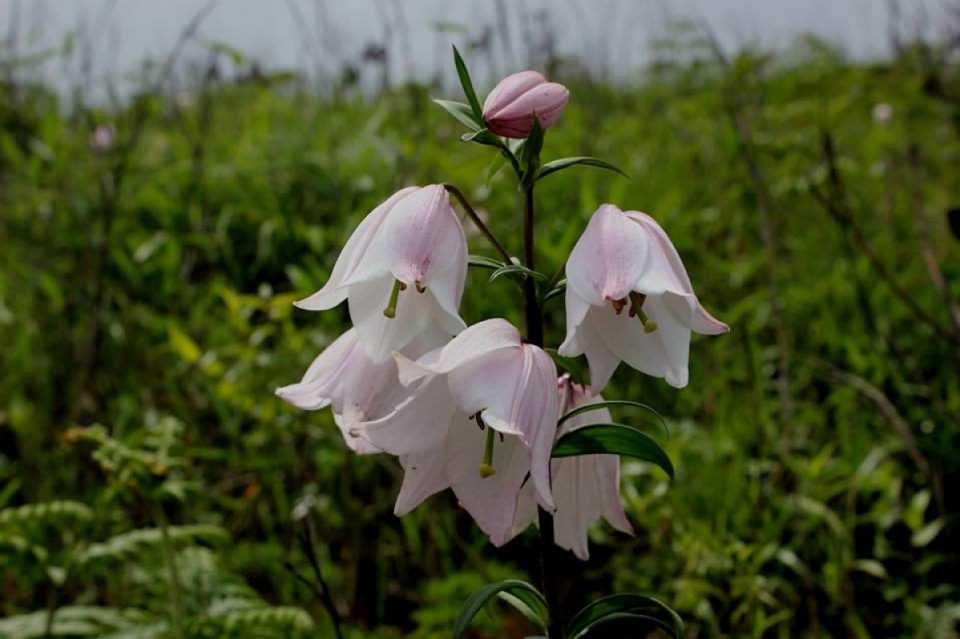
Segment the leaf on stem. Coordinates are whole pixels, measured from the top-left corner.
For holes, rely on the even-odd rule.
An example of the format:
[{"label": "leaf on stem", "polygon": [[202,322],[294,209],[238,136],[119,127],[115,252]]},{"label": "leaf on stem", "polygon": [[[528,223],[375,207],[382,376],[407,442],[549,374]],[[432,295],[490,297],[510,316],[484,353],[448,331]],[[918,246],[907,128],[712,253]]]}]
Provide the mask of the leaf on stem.
[{"label": "leaf on stem", "polygon": [[596,410],[618,406],[626,406],[639,408],[653,415],[658,421],[663,428],[669,439],[669,429],[665,420],[654,408],[642,403],[629,400],[605,400],[594,403],[583,405],[573,409],[564,414],[559,420],[557,424],[561,424],[565,421],[577,415]]},{"label": "leaf on stem", "polygon": [[512,276],[519,275],[525,277],[529,276],[542,281],[547,281],[547,276],[542,273],[533,270],[520,264],[511,264],[509,265],[503,265],[490,275],[489,282],[492,282],[496,279],[502,276]]},{"label": "leaf on stem", "polygon": [[472,620],[481,609],[493,598],[503,593],[507,593],[513,597],[502,599],[516,608],[516,602],[523,603],[524,609],[517,608],[525,617],[529,613],[540,622],[534,622],[541,631],[549,626],[549,613],[547,605],[543,597],[535,587],[528,583],[518,580],[506,580],[484,586],[470,595],[464,604],[455,622],[453,633],[453,639],[460,639],[468,628]]},{"label": "leaf on stem", "polygon": [[627,174],[613,164],[597,158],[586,156],[577,156],[559,159],[547,163],[542,166],[536,179],[538,180],[563,169],[573,166],[580,165],[591,166],[604,169],[615,172],[624,177],[629,178]]},{"label": "leaf on stem", "polygon": [[470,254],[468,257],[468,266],[496,270],[504,266],[504,263],[498,260],[486,256]]},{"label": "leaf on stem", "polygon": [[562,279],[548,292],[544,295],[541,301],[545,302],[551,299],[564,293],[566,289],[566,279]]},{"label": "leaf on stem", "polygon": [[482,112],[473,84],[466,66],[456,46],[453,46],[453,50],[455,63],[460,82],[469,105],[476,119],[481,122],[483,121]]},{"label": "leaf on stem", "polygon": [[585,426],[560,437],[553,449],[552,458],[558,458],[592,454],[613,454],[632,457],[655,464],[665,471],[672,479],[674,475],[674,468],[671,461],[665,452],[652,438],[638,430],[622,424],[608,423]]},{"label": "leaf on stem", "polygon": [[646,626],[652,625],[660,628],[676,639],[682,639],[684,632],[684,624],[678,614],[665,604],[651,597],[627,593],[607,596],[588,604],[570,622],[568,634],[571,639],[582,639],[589,636],[598,626],[611,621],[630,619]]},{"label": "leaf on stem", "polygon": [[432,101],[444,109],[460,122],[465,125],[473,131],[479,131],[484,129],[484,125],[474,115],[469,105],[459,102],[440,99],[434,99]]}]

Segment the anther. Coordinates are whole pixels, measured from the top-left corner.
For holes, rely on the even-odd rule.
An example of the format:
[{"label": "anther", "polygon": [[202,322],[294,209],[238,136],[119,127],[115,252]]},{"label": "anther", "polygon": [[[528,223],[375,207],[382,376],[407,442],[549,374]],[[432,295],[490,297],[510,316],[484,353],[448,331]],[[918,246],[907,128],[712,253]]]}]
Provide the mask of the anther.
[{"label": "anther", "polygon": [[487,430],[482,462],[479,467],[479,471],[481,478],[487,478],[496,474],[496,470],[493,466],[493,450],[495,438],[494,437],[495,431],[491,427]]},{"label": "anther", "polygon": [[418,293],[424,293],[426,289],[427,288],[420,283],[421,282],[416,282],[415,285],[416,289]]},{"label": "anther", "polygon": [[406,284],[398,280],[395,280],[387,306],[383,311],[383,315],[388,318],[395,318],[396,314],[396,309],[400,292],[406,289]]},{"label": "anther", "polygon": [[612,300],[611,304],[617,315],[621,314],[627,302],[626,298],[616,300]]}]

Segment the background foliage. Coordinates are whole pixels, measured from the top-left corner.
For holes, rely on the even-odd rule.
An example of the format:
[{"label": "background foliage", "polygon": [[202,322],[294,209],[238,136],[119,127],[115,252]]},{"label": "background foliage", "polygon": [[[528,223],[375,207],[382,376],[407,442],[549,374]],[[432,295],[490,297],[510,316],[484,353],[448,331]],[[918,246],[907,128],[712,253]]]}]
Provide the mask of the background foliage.
[{"label": "background foliage", "polygon": [[[273,388],[297,379],[313,357],[348,325],[345,309],[316,314],[294,310],[291,302],[322,285],[350,231],[372,207],[402,185],[447,181],[459,185],[514,252],[520,252],[519,201],[507,175],[491,174],[491,150],[459,142],[460,126],[429,101],[440,88],[414,85],[365,96],[347,72],[339,88],[320,98],[287,74],[265,75],[236,52],[213,47],[185,91],[173,91],[168,68],[145,67],[141,91],[113,107],[59,99],[42,86],[8,77],[0,89],[0,618],[0,636],[333,636],[332,608],[346,637],[446,637],[462,599],[487,580],[523,576],[533,569],[533,532],[496,552],[445,493],[400,521],[391,514],[401,470],[392,458],[348,456],[329,414],[296,412],[271,394]],[[686,617],[690,636],[954,637],[960,617],[957,486],[960,475],[960,311],[960,219],[950,228],[946,211],[957,204],[960,157],[960,80],[948,46],[907,46],[888,62],[854,63],[820,42],[804,41],[781,53],[744,52],[726,60],[700,32],[679,29],[636,81],[613,87],[581,72],[575,61],[546,58],[543,68],[572,89],[570,107],[548,136],[543,158],[596,155],[623,167],[633,179],[587,168],[547,177],[538,187],[540,270],[558,268],[595,207],[608,200],[653,214],[673,237],[705,305],[734,328],[728,336],[693,341],[690,388],[680,391],[621,368],[610,394],[652,404],[670,421],[675,482],[645,464],[624,462],[623,494],[638,536],[631,539],[597,526],[589,564],[564,556],[565,599],[573,611],[594,595],[619,589],[655,593]],[[471,271],[462,315],[473,322],[519,306],[513,284]],[[526,636],[529,629],[519,617],[481,617],[476,637]],[[562,297],[551,303],[548,342],[562,340]],[[228,82],[220,69],[231,64],[246,71]],[[480,237],[471,252],[489,254]]]}]

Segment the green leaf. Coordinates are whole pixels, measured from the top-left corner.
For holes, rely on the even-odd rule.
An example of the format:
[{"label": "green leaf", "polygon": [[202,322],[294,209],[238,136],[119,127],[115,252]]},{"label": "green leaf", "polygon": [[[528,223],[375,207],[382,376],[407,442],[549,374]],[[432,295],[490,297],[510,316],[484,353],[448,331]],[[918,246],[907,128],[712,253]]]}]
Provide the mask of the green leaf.
[{"label": "green leaf", "polygon": [[475,117],[479,122],[483,122],[482,111],[474,89],[473,84],[466,66],[456,46],[453,46],[453,50],[455,63],[460,82],[469,105]]},{"label": "green leaf", "polygon": [[509,265],[504,265],[497,269],[489,278],[489,283],[500,277],[506,275],[513,275],[518,274],[533,277],[542,281],[546,281],[547,276],[542,273],[532,270],[520,264],[513,264]]},{"label": "green leaf", "polygon": [[589,634],[591,630],[604,623],[620,619],[634,619],[659,626],[677,639],[683,639],[684,625],[680,616],[665,604],[651,597],[627,593],[607,596],[588,604],[570,622],[568,633],[571,639],[581,639]]},{"label": "green leaf", "polygon": [[[546,632],[547,630],[543,617],[537,611],[537,602],[530,603],[530,599],[535,598],[532,594],[526,591],[519,591],[524,593],[520,596],[506,592],[498,592],[497,597],[518,611],[523,616],[539,631]],[[543,610],[544,616],[546,611]]]},{"label": "green leaf", "polygon": [[650,462],[662,468],[673,479],[674,470],[671,460],[659,445],[646,434],[623,424],[608,423],[585,426],[561,436],[554,447],[552,457],[558,458],[590,454],[614,454],[632,457]]},{"label": "green leaf", "polygon": [[564,293],[566,289],[566,279],[562,279],[548,292],[544,295],[541,301],[545,302],[555,297]]},{"label": "green leaf", "polygon": [[468,256],[468,266],[496,270],[506,265],[503,262],[486,256],[472,254]]},{"label": "green leaf", "polygon": [[582,385],[586,385],[587,381],[587,377],[586,372],[577,359],[565,356],[559,354],[557,350],[552,348],[545,348],[546,352],[551,355],[558,367],[569,373],[575,382]]},{"label": "green leaf", "polygon": [[613,164],[597,158],[586,156],[578,156],[559,159],[547,163],[543,165],[536,179],[538,180],[563,169],[572,166],[579,165],[592,166],[616,172],[624,177],[629,178],[627,174]]},{"label": "green leaf", "polygon": [[460,102],[436,99],[432,101],[444,109],[460,122],[475,132],[485,128],[481,122],[476,119],[469,105]]},{"label": "green leaf", "polygon": [[472,620],[488,601],[502,592],[511,594],[524,603],[540,620],[543,627],[549,626],[549,615],[547,605],[541,594],[531,584],[518,580],[506,580],[484,586],[470,595],[464,604],[455,622],[453,633],[453,639],[460,639],[468,628]]},{"label": "green leaf", "polygon": [[499,148],[503,147],[502,139],[492,133],[487,128],[482,128],[482,129],[469,133],[464,134],[460,136],[461,141],[470,141]]},{"label": "green leaf", "polygon": [[654,415],[662,426],[669,438],[669,429],[666,422],[659,412],[647,405],[642,403],[629,400],[605,400],[598,402],[580,406],[571,410],[566,413],[559,419],[558,424],[561,424],[568,419],[581,414],[592,411],[617,406],[628,406],[642,409]]}]

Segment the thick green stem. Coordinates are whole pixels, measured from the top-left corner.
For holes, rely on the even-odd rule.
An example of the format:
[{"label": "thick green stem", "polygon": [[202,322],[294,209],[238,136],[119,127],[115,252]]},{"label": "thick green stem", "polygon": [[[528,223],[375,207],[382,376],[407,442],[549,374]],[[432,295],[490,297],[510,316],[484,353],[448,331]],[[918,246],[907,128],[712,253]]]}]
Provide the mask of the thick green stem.
[{"label": "thick green stem", "polygon": [[[550,612],[550,621],[548,631],[549,639],[563,639],[564,635],[560,614],[554,538],[554,524],[552,514],[538,506],[538,517],[540,541],[541,581],[542,590]],[[538,297],[535,280],[531,277],[526,277],[524,285],[526,338],[529,343],[542,348],[544,344],[543,316]],[[531,270],[535,270],[535,255],[534,230],[535,214],[533,185],[523,191],[524,223],[524,265]]]}]

